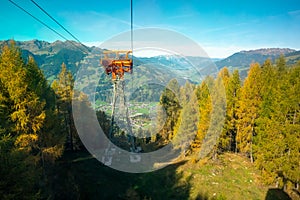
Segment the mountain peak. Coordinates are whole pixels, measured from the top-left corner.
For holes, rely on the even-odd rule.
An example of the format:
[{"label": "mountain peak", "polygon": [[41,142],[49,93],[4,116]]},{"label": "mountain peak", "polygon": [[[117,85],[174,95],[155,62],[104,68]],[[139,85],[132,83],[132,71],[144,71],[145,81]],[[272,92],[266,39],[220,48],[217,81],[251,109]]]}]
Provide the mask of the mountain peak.
[{"label": "mountain peak", "polygon": [[296,50],[288,48],[260,48],[262,49],[251,50],[245,51],[245,50],[238,52],[241,53],[251,55],[257,54],[271,56],[277,56],[282,54],[284,55],[290,53],[297,51]]}]

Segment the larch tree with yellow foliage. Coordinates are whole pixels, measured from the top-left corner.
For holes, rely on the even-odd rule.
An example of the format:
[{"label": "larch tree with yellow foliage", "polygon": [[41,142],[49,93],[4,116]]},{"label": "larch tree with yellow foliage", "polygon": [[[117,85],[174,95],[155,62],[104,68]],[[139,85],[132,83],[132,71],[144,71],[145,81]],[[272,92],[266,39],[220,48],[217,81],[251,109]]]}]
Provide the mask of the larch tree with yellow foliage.
[{"label": "larch tree with yellow foliage", "polygon": [[[0,174],[1,178],[0,183],[0,196],[6,199],[27,199],[38,198],[39,195],[38,186],[41,174],[40,168],[45,162],[52,161],[59,157],[62,153],[63,149],[63,144],[60,135],[53,136],[51,131],[48,128],[52,129],[50,121],[55,120],[51,114],[55,106],[51,90],[46,81],[43,75],[37,66],[33,58],[29,58],[27,63],[22,59],[20,50],[15,45],[13,41],[9,46],[4,46],[1,52],[0,61],[0,151]],[[48,127],[45,125],[49,122]]]},{"label": "larch tree with yellow foliage", "polygon": [[253,162],[253,138],[255,134],[255,122],[258,117],[258,112],[262,99],[261,93],[262,83],[262,74],[260,65],[257,63],[253,63],[250,67],[247,78],[245,79],[243,87],[241,89],[240,95],[240,99],[238,103],[239,108],[237,110],[238,119],[237,124],[237,134],[236,139],[237,147],[238,151],[245,154],[250,158],[251,162]]}]

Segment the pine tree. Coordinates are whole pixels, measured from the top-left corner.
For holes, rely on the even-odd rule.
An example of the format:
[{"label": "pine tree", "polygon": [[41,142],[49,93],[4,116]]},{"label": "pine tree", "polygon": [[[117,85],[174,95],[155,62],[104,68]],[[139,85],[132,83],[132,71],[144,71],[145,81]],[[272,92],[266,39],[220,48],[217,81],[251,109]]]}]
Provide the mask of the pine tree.
[{"label": "pine tree", "polygon": [[[255,142],[255,162],[259,169],[262,170],[266,183],[270,184],[276,182],[278,186],[282,187],[287,185],[288,180],[292,181],[296,184],[299,177],[296,172],[299,167],[299,162],[295,161],[299,159],[299,145],[297,149],[297,140],[299,142],[299,126],[294,117],[290,117],[293,111],[299,112],[299,103],[292,104],[292,101],[299,102],[299,96],[297,97],[298,93],[293,90],[295,88],[299,89],[299,84],[297,87],[297,78],[299,81],[299,76],[295,79],[288,71],[283,57],[280,57],[275,66],[268,60],[264,63],[263,68],[264,85],[262,88],[262,103],[260,109],[260,115],[257,121],[257,134]],[[295,109],[291,109],[292,105],[295,105]],[[293,72],[295,68],[290,71]]]},{"label": "pine tree", "polygon": [[254,152],[255,162],[258,167],[262,170],[266,182],[271,183],[279,173],[275,171],[282,169],[281,168],[282,158],[280,155],[284,148],[284,141],[282,135],[282,130],[280,123],[276,118],[281,116],[275,113],[280,109],[279,104],[279,99],[282,99],[281,95],[280,88],[281,83],[278,83],[277,80],[278,72],[271,62],[270,60],[266,60],[262,67],[262,78],[263,82],[261,90],[261,94],[262,100],[259,109],[259,113],[258,117],[256,121],[257,126],[255,131],[257,135],[254,141]]},{"label": "pine tree", "polygon": [[180,146],[184,153],[185,155],[190,149],[190,147],[197,133],[197,126],[199,115],[199,110],[198,101],[196,93],[196,91],[193,85],[187,81],[184,87],[182,87],[181,93],[182,105],[182,109],[180,114],[179,119],[177,122],[176,129],[174,129],[175,134],[174,141],[174,145],[176,146]]},{"label": "pine tree", "polygon": [[82,146],[81,142],[77,133],[74,122],[72,112],[72,99],[74,92],[73,90],[74,80],[72,75],[71,72],[67,71],[66,65],[63,63],[61,67],[61,71],[58,77],[58,80],[56,80],[52,83],[52,87],[54,90],[56,94],[56,100],[58,111],[58,112],[61,117],[63,132],[66,132],[67,134],[66,148],[71,150],[80,149]]},{"label": "pine tree", "polygon": [[43,74],[32,57],[29,57],[28,62],[26,65],[26,81],[28,85],[28,89],[34,93],[37,97],[37,99],[43,107],[43,116],[44,114],[43,124],[40,124],[38,138],[39,136],[38,145],[37,145],[41,152],[41,157],[44,166],[45,162],[53,162],[62,155],[63,149],[64,149],[63,144],[65,140],[65,135],[59,131],[58,123],[59,125],[59,120],[56,109],[55,104],[55,93],[48,84]]},{"label": "pine tree", "polygon": [[282,90],[285,90],[287,94],[284,100],[284,104],[287,108],[285,114],[286,124],[286,142],[285,157],[283,169],[284,174],[286,178],[296,184],[296,187],[299,188],[300,178],[299,169],[300,171],[300,162],[299,164],[300,156],[300,102],[300,92],[299,94],[300,88],[300,61],[295,66],[291,68],[287,74],[288,76],[288,87],[283,87]]},{"label": "pine tree", "polygon": [[[27,108],[26,110],[27,104],[33,109],[37,99],[35,95],[31,96],[26,94],[31,91],[28,91],[28,86],[25,79],[26,75],[25,64],[21,57],[20,51],[12,43],[12,46],[4,46],[1,56],[1,74],[0,76],[3,87],[4,90],[12,104],[10,108],[10,118],[15,124],[15,128],[14,126],[15,131],[19,134],[24,133],[31,133],[35,131],[31,130],[37,128],[30,126],[31,120],[30,122],[31,116],[30,118]],[[40,117],[43,118],[43,116]]]},{"label": "pine tree", "polygon": [[222,132],[219,139],[218,149],[219,153],[231,150],[232,140],[232,134],[230,124],[231,126],[230,122],[232,118],[232,116],[230,112],[231,110],[233,98],[233,96],[230,92],[229,87],[229,82],[231,78],[231,75],[227,67],[224,67],[219,73],[217,79],[215,80],[221,82],[221,84],[223,84],[225,90],[226,96],[226,102],[227,106],[226,113],[225,124]]},{"label": "pine tree", "polygon": [[253,138],[255,134],[255,122],[258,117],[258,110],[260,106],[262,99],[261,95],[262,81],[261,68],[258,63],[253,63],[250,67],[247,78],[245,79],[243,87],[241,89],[240,95],[240,99],[238,103],[238,108],[237,113],[238,117],[237,126],[237,134],[236,139],[238,151],[245,154],[250,157],[251,162],[253,162]]},{"label": "pine tree", "polygon": [[[28,63],[23,62],[20,51],[15,45],[13,41],[9,46],[4,46],[1,53],[0,60],[0,116],[1,120],[0,125],[0,157],[1,161],[0,170],[1,177],[4,181],[0,185],[0,194],[5,198],[12,198],[16,199],[25,198],[38,198],[38,193],[36,185],[41,175],[39,162],[44,161],[43,156],[46,150],[51,158],[54,154],[56,159],[62,154],[62,149],[53,148],[58,145],[57,140],[52,140],[53,137],[47,137],[52,134],[47,128],[46,123],[54,119],[48,117],[48,113],[51,113],[51,108],[54,104],[50,102],[52,92],[47,93],[49,87],[44,77],[34,61],[33,58],[29,58]],[[11,185],[11,188],[5,186]],[[3,190],[2,186],[7,188]]]},{"label": "pine tree", "polygon": [[160,100],[161,109],[159,109],[157,120],[159,125],[163,125],[162,129],[160,131],[157,136],[159,136],[155,139],[159,140],[162,145],[166,144],[171,140],[174,138],[174,129],[176,125],[180,115],[181,106],[180,103],[180,96],[179,98],[180,90],[179,85],[176,79],[172,79],[168,84],[165,89],[162,93]]},{"label": "pine tree", "polygon": [[237,122],[238,118],[237,113],[239,97],[240,97],[239,94],[241,86],[241,82],[238,70],[235,70],[232,75],[229,81],[228,90],[227,89],[228,93],[226,96],[227,100],[227,114],[228,118],[227,123],[227,130],[229,133],[231,140],[230,138],[230,143],[231,151],[237,152],[237,144],[236,140],[237,128]]},{"label": "pine tree", "polygon": [[196,94],[198,101],[199,116],[198,120],[197,129],[197,133],[195,137],[194,141],[191,146],[192,146],[192,151],[197,153],[199,152],[201,147],[202,147],[203,141],[208,131],[211,119],[212,105],[212,101],[210,92],[211,85],[213,84],[213,80],[212,77],[207,77],[201,84],[201,85],[196,88]]},{"label": "pine tree", "polygon": [[226,88],[222,79],[222,78],[217,77],[213,85],[210,89],[211,93],[212,104],[211,119],[210,125],[207,133],[206,140],[206,146],[211,146],[206,149],[211,149],[211,155],[214,159],[217,157],[220,145],[219,145],[221,141],[222,144],[222,139],[226,139],[223,141],[227,141],[231,140],[226,138],[228,137],[222,137],[223,130],[224,128],[224,124],[226,120]]},{"label": "pine tree", "polygon": [[224,86],[225,91],[226,95],[226,115],[224,127],[221,135],[220,136],[218,147],[219,153],[226,151],[236,151],[236,135],[237,129],[236,125],[237,119],[237,108],[238,94],[241,86],[240,85],[240,79],[239,74],[237,70],[236,69],[232,75],[231,75],[229,71],[225,66],[220,72],[217,78],[217,80],[221,81]]}]

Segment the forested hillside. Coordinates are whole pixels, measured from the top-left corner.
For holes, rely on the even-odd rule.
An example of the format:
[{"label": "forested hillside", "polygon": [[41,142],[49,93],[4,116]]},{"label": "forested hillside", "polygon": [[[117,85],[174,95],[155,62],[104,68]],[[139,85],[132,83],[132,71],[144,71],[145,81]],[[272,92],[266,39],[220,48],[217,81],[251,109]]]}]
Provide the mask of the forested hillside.
[{"label": "forested hillside", "polygon": [[9,46],[4,46],[1,51],[0,64],[0,164],[0,193],[1,199],[38,199],[43,196],[47,189],[49,168],[62,156],[65,150],[73,150],[82,148],[80,141],[72,122],[71,101],[73,91],[73,79],[71,73],[67,72],[64,64],[61,65],[61,72],[58,80],[53,82],[52,86],[50,86],[33,58],[29,56],[26,62],[22,59],[21,52],[13,41]]},{"label": "forested hillside", "polygon": [[[300,162],[300,64],[287,65],[286,58],[282,56],[274,62],[268,59],[262,64],[252,63],[246,78],[242,81],[237,70],[231,73],[225,66],[216,77],[206,77],[200,84],[187,81],[183,86],[175,79],[170,80],[159,96],[158,104],[166,112],[157,111],[157,125],[162,126],[150,138],[142,137],[136,139],[145,152],[154,151],[172,142],[177,149],[182,149],[182,162],[167,167],[156,172],[141,174],[130,174],[119,172],[102,165],[86,151],[77,133],[72,114],[72,99],[73,93],[86,109],[92,109],[86,95],[73,89],[74,80],[73,76],[64,63],[55,63],[60,70],[56,79],[50,85],[32,55],[23,60],[21,51],[13,41],[1,49],[0,61],[0,199],[7,199],[167,199],[230,199],[235,198],[228,191],[234,190],[236,198],[267,199],[267,189],[271,187],[287,193],[294,199],[299,198]],[[110,127],[109,119],[104,112],[98,110],[97,115],[100,124],[107,135]],[[116,134],[114,138],[125,150],[129,146],[124,134]],[[217,191],[215,184],[222,184]],[[204,147],[210,151],[203,154]]]},{"label": "forested hillside", "polygon": [[[165,138],[171,138],[180,133],[185,136],[195,131],[196,135],[190,149],[191,155],[201,149],[201,144],[208,131],[210,121],[216,119],[213,116],[212,98],[215,92],[208,89],[212,88],[217,91],[219,86],[218,82],[222,81],[225,88],[226,96],[226,109],[225,122],[219,139],[211,154],[212,157],[227,152],[233,152],[242,154],[248,157],[251,162],[260,170],[264,178],[265,184],[275,184],[282,187],[290,186],[299,188],[299,164],[300,156],[299,151],[300,147],[299,104],[300,98],[299,94],[300,88],[300,63],[288,68],[284,57],[280,57],[274,64],[268,59],[261,65],[257,63],[253,63],[250,67],[248,75],[242,84],[237,70],[231,74],[226,67],[222,69],[216,79],[209,77],[199,85],[190,86],[188,83],[183,87],[176,90],[186,91],[186,94],[190,94],[189,100],[180,108],[166,103],[175,98],[166,92],[162,95],[161,102],[166,109],[168,117],[174,121],[173,126],[168,126],[166,131],[162,130],[161,135],[162,140],[170,140]],[[179,120],[180,124],[180,128],[186,124],[190,124],[182,130],[176,128]],[[199,113],[199,116],[193,119],[193,113]],[[191,103],[195,97],[199,104]],[[165,103],[166,97],[169,100]],[[191,110],[186,115],[187,110]]]}]

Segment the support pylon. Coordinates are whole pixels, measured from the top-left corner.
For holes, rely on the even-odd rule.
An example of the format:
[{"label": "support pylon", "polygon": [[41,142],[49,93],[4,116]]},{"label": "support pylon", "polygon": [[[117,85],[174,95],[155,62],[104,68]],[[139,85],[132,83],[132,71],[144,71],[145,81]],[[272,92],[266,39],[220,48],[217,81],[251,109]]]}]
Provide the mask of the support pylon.
[{"label": "support pylon", "polygon": [[131,121],[130,121],[128,108],[126,104],[126,99],[124,90],[125,84],[123,79],[117,79],[113,81],[113,93],[112,108],[110,128],[109,135],[109,139],[114,142],[114,134],[117,130],[117,128],[121,128],[117,126],[115,116],[116,118],[116,108],[118,98],[119,100],[119,107],[118,105],[120,117],[118,117],[119,123],[120,125],[124,125],[125,131],[127,134],[129,143],[130,143],[132,152],[135,152],[136,147],[135,146],[134,138],[132,130]]}]

